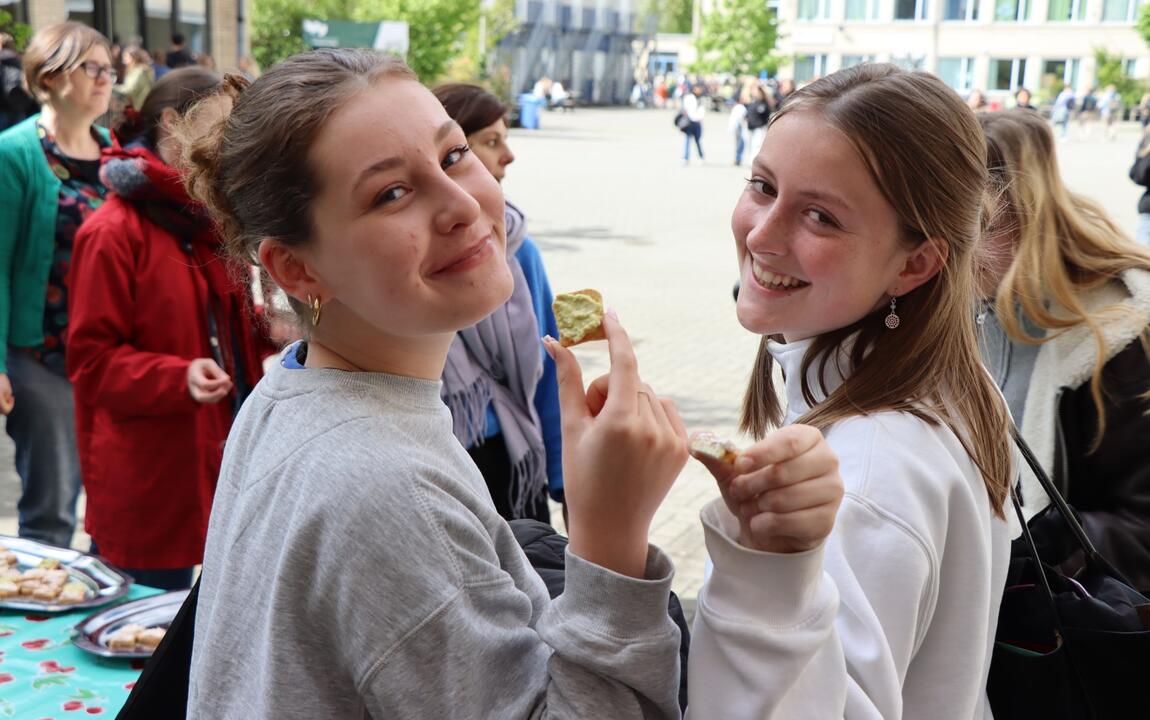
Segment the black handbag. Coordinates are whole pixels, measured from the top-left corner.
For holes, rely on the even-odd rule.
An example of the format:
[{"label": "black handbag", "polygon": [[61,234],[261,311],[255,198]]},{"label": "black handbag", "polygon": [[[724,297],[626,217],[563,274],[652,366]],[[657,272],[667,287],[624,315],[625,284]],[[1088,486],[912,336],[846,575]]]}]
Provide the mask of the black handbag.
[{"label": "black handbag", "polygon": [[685,132],[690,126],[692,122],[686,113],[686,112],[681,111],[674,117],[674,124],[680,131]]},{"label": "black handbag", "polygon": [[[1150,681],[1150,600],[1132,588],[1127,580],[1095,549],[1076,517],[1016,430],[1012,433],[1021,453],[1053,503],[1027,525],[1013,487],[1010,496],[1022,527],[1022,536],[1014,540],[1004,594],[1001,603],[987,690],[995,720],[1038,719],[1104,720],[1150,716],[1150,695],[1143,684]],[[1083,567],[1071,577],[1058,567],[1078,553],[1082,553]],[[1046,538],[1032,531],[1032,526],[1044,527]],[[1051,527],[1061,528],[1061,537],[1052,537]]]},{"label": "black handbag", "polygon": [[195,583],[157,648],[149,659],[123,707],[117,716],[117,720],[176,720],[186,717],[186,712],[195,620],[200,582],[198,577]]}]

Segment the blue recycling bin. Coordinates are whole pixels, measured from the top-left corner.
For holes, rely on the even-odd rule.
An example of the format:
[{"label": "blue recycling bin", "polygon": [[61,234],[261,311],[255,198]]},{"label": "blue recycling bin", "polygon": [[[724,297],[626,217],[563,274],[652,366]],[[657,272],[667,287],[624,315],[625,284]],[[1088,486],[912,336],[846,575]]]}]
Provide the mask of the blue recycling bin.
[{"label": "blue recycling bin", "polygon": [[541,109],[543,107],[545,100],[530,93],[524,93],[519,96],[519,102],[520,126],[525,129],[538,129]]}]

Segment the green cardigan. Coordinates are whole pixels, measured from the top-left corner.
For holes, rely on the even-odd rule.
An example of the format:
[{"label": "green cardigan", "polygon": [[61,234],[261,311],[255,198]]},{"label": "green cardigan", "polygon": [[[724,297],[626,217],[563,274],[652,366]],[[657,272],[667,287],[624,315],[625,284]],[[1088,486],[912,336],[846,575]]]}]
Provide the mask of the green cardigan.
[{"label": "green cardigan", "polygon": [[[34,347],[43,343],[43,325],[48,278],[54,252],[60,182],[48,166],[36,128],[38,114],[0,133],[0,373],[6,373],[7,346]],[[111,139],[107,129],[96,127],[104,139]]]}]

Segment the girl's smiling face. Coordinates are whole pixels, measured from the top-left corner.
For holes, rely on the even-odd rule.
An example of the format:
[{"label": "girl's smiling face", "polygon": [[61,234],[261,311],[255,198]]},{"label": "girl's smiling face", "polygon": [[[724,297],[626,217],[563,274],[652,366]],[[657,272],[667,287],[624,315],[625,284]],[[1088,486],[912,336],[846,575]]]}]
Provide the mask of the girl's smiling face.
[{"label": "girl's smiling face", "polygon": [[841,132],[813,111],[794,111],[773,123],[753,164],[753,173],[731,216],[740,267],[741,285],[736,311],[742,326],[760,335],[782,334],[787,341],[809,338],[853,324],[888,303],[891,297],[902,295],[926,281],[921,266],[927,242],[911,248],[905,240],[905,230],[893,206],[886,200],[857,150]]}]

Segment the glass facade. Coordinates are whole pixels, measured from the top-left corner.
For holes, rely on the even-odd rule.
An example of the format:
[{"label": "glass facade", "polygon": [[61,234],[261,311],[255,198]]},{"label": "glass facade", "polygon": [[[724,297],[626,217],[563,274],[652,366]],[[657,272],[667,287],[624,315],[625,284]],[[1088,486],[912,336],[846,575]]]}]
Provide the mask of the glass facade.
[{"label": "glass facade", "polygon": [[970,57],[963,57],[955,58],[938,58],[938,76],[949,86],[956,91],[965,92],[973,89],[973,80],[974,58]]},{"label": "glass facade", "polygon": [[950,21],[974,21],[978,19],[978,10],[979,0],[944,0],[944,19]]},{"label": "glass facade", "polygon": [[1025,75],[1026,60],[1021,58],[1011,59],[991,59],[990,66],[988,89],[993,90],[999,90],[1014,91],[1022,87]]},{"label": "glass facade", "polygon": [[879,19],[879,4],[878,0],[846,0],[845,15],[845,20],[864,21],[875,21]]},{"label": "glass facade", "polygon": [[995,7],[995,20],[1001,22],[1021,22],[1029,19],[1030,9],[1030,0],[996,0]]},{"label": "glass facade", "polygon": [[1048,12],[1048,20],[1053,21],[1083,21],[1085,18],[1086,0],[1050,0]]}]

